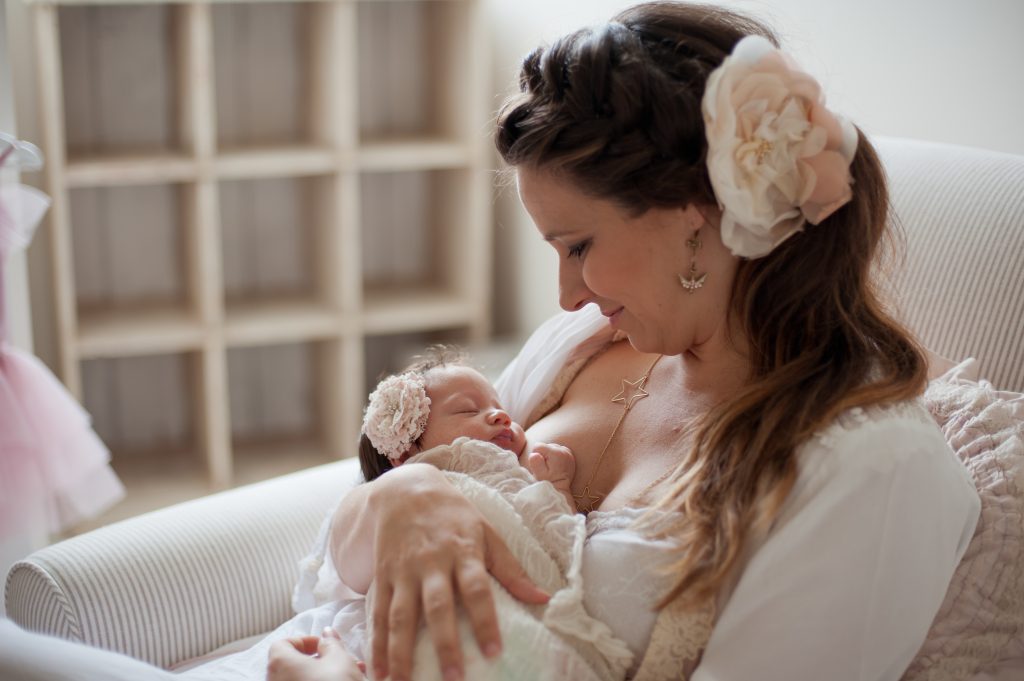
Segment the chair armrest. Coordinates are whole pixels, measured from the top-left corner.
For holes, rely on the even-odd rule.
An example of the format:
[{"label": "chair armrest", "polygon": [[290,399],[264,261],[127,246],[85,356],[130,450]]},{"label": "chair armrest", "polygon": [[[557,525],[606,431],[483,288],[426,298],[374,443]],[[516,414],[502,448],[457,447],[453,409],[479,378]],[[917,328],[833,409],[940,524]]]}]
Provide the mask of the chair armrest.
[{"label": "chair armrest", "polygon": [[290,596],[298,575],[298,561],[307,554],[326,513],[340,497],[360,480],[358,460],[348,459],[180,504],[108,526],[39,550],[13,566],[5,583],[6,614],[22,627],[119,652],[167,668],[232,641],[271,630],[291,616]]}]

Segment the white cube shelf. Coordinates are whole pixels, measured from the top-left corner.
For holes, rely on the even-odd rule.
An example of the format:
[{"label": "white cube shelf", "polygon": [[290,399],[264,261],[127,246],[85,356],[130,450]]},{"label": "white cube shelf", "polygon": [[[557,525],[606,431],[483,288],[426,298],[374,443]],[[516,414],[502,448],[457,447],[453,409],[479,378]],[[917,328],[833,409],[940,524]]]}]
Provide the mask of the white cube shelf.
[{"label": "white cube shelf", "polygon": [[[30,3],[34,34],[33,68],[46,166],[43,187],[54,199],[50,222],[60,376],[97,416],[97,426],[137,490],[152,484],[161,458],[178,457],[178,468],[200,477],[189,490],[215,489],[354,453],[368,384],[430,341],[480,342],[489,335],[491,245],[490,94],[478,0],[363,0],[98,3],[75,1]],[[175,422],[180,438],[146,438],[115,425],[149,406],[155,397],[134,395],[150,375],[163,376],[175,367],[188,380],[164,378],[149,385],[187,419],[152,425],[152,434]]]}]

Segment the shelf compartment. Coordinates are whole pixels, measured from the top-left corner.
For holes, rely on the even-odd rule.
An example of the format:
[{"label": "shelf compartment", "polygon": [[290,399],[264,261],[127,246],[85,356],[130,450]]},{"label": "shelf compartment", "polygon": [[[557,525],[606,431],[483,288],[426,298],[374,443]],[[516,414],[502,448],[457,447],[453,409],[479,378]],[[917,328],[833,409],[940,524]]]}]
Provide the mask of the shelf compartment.
[{"label": "shelf compartment", "polygon": [[181,463],[167,463],[168,467],[200,465],[199,442],[197,435],[194,393],[192,378],[198,361],[197,353],[174,353],[133,357],[101,358],[84,361],[82,367],[84,381],[83,404],[92,417],[95,430],[111,451],[115,469],[143,461],[145,457],[170,452],[189,454]]},{"label": "shelf compartment", "polygon": [[220,149],[225,150],[257,146],[278,145],[312,141],[313,93],[310,37],[319,13],[313,2],[274,2],[240,3],[215,3],[212,12],[217,143]]},{"label": "shelf compartment", "polygon": [[392,137],[425,136],[464,141],[479,130],[479,122],[474,120],[474,70],[480,63],[480,52],[474,52],[470,39],[475,8],[472,3],[430,0],[422,2],[360,2],[357,6],[358,119],[360,141]]},{"label": "shelf compartment", "polygon": [[159,308],[144,306],[135,310],[129,309],[108,310],[94,309],[79,314],[78,351],[83,358],[93,358],[144,355],[162,352],[177,352],[201,348],[207,332],[196,316],[188,310],[173,307]]},{"label": "shelf compartment", "polygon": [[[318,415],[317,377],[318,343],[293,343],[255,346],[228,349],[227,359],[231,433],[233,447],[239,449],[285,441],[318,442],[322,440],[320,419]],[[234,461],[240,465],[240,458],[236,454]]]},{"label": "shelf compartment", "polygon": [[222,152],[215,161],[215,173],[222,179],[248,179],[318,175],[334,172],[339,166],[337,155],[333,150],[312,146],[267,147],[260,149],[248,149]]},{"label": "shelf compartment", "polygon": [[333,224],[334,211],[330,199],[334,176],[266,178],[221,181],[219,193],[224,289],[228,307],[289,298],[316,302],[329,299],[323,289],[321,267],[310,267],[309,263],[318,262],[325,231]]},{"label": "shelf compartment", "polygon": [[198,175],[198,166],[192,158],[181,154],[169,154],[79,157],[71,160],[68,164],[65,176],[68,188],[137,185],[196,181]]},{"label": "shelf compartment", "polygon": [[137,153],[156,153],[186,150],[189,141],[184,138],[179,102],[183,100],[184,75],[178,67],[180,51],[178,44],[185,6],[157,4],[130,5],[64,5],[58,11],[67,157],[73,162],[78,158]]},{"label": "shelf compartment", "polygon": [[367,293],[377,290],[435,290],[466,292],[463,273],[472,269],[469,257],[472,243],[470,217],[471,204],[466,195],[470,188],[470,172],[461,170],[417,171],[365,173],[360,176],[360,199],[363,287]]},{"label": "shelf compartment", "polygon": [[87,316],[94,310],[109,312],[138,310],[141,306],[187,309],[191,298],[191,287],[187,279],[187,260],[183,235],[190,211],[187,205],[193,193],[188,185],[142,185],[126,187],[75,188],[69,192],[69,203],[76,298],[79,314]]},{"label": "shelf compartment", "polygon": [[227,308],[225,324],[225,340],[229,346],[259,345],[269,343],[281,343],[314,340],[337,337],[341,322],[337,312],[324,305],[306,300],[282,298],[277,300],[235,303]]}]

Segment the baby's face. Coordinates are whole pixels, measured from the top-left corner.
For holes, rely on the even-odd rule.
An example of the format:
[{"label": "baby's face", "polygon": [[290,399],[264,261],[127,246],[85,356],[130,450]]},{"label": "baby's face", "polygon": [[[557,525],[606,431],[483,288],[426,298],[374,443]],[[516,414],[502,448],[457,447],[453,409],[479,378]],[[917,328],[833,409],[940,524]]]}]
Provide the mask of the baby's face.
[{"label": "baby's face", "polygon": [[525,446],[526,439],[523,429],[503,410],[493,387],[482,374],[471,368],[459,366],[451,366],[430,370],[425,377],[426,391],[431,400],[430,411],[426,428],[420,440],[422,450],[449,443],[462,436],[493,443],[520,456]]}]

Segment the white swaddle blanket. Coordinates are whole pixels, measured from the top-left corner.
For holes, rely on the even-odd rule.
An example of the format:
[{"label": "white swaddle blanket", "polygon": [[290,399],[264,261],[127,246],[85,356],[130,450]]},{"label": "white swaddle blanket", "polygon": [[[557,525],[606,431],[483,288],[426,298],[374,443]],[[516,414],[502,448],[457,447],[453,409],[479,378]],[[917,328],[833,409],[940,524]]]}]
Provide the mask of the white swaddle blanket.
[{"label": "white swaddle blanket", "polygon": [[[408,461],[429,463],[443,470],[454,486],[482,512],[533,581],[553,596],[545,606],[530,606],[517,601],[492,577],[492,583],[504,653],[493,661],[482,657],[465,614],[458,615],[466,678],[476,681],[540,681],[549,680],[608,681],[624,679],[634,657],[628,646],[603,622],[591,616],[585,609],[582,576],[583,550],[587,532],[584,516],[572,513],[564,499],[549,482],[539,482],[517,462],[515,455],[490,443],[461,438],[449,446],[441,446],[414,456]],[[360,659],[369,659],[373,586],[365,599],[356,596],[340,582],[327,550],[332,511],[326,517],[312,552],[301,563],[301,575],[292,599],[297,615],[249,649],[186,671],[183,677],[195,681],[264,679],[268,649],[273,641],[289,636],[318,635],[327,624],[336,629],[348,649]],[[414,650],[413,677],[416,681],[441,681],[441,671],[426,625],[421,625]]]},{"label": "white swaddle blanket", "polygon": [[[465,616],[461,616],[459,626],[466,663],[466,678],[534,681],[538,679],[623,679],[634,658],[626,643],[615,637],[608,626],[585,611],[582,575],[583,550],[587,532],[584,516],[571,512],[564,499],[550,483],[539,482],[517,462],[515,455],[490,443],[461,438],[449,446],[440,446],[409,459],[431,464],[444,471],[454,486],[483,513],[531,578],[539,586],[553,595],[545,606],[527,606],[514,598],[492,578],[492,584],[504,648],[503,655],[493,663],[482,657]],[[441,679],[434,647],[425,628],[421,628],[414,653],[414,679]],[[373,588],[367,598],[367,613],[372,613]]]}]

